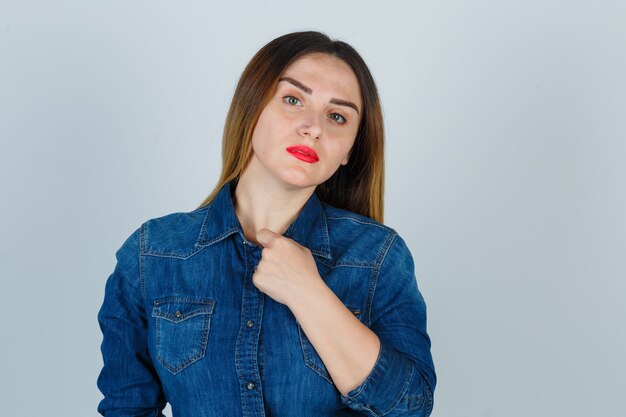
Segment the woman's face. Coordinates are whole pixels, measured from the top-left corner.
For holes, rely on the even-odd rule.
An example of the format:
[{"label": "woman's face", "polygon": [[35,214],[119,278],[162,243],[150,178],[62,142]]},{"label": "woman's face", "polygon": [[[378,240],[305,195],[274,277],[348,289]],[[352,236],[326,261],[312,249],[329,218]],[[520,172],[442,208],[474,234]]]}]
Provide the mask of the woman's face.
[{"label": "woman's face", "polygon": [[300,58],[288,66],[278,81],[274,94],[260,115],[252,137],[252,156],[246,169],[255,179],[273,181],[289,188],[315,187],[330,178],[341,165],[346,164],[357,133],[362,111],[362,100],[358,81],[352,69],[343,61],[331,55],[315,53]]}]

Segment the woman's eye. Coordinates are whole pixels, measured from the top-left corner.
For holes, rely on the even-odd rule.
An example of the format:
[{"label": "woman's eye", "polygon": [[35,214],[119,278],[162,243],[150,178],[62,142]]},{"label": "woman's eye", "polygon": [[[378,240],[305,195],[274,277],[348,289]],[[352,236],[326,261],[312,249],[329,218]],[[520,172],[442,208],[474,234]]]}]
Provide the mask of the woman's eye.
[{"label": "woman's eye", "polygon": [[345,123],[347,121],[343,115],[337,113],[333,113],[328,116],[331,118],[331,119],[341,124]]},{"label": "woman's eye", "polygon": [[285,96],[283,99],[286,103],[292,105],[301,106],[302,104],[300,101],[300,100],[293,96]]}]

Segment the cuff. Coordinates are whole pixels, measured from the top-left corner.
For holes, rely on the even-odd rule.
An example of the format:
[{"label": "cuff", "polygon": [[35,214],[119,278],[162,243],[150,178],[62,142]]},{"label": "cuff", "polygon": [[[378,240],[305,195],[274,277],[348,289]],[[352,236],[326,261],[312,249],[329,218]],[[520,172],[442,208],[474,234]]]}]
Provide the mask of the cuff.
[{"label": "cuff", "polygon": [[407,391],[414,372],[414,364],[405,356],[393,349],[389,349],[381,341],[379,355],[373,369],[361,385],[349,392],[347,397],[341,394],[341,402],[355,410],[365,412],[370,416],[377,417],[385,415],[396,407]]}]

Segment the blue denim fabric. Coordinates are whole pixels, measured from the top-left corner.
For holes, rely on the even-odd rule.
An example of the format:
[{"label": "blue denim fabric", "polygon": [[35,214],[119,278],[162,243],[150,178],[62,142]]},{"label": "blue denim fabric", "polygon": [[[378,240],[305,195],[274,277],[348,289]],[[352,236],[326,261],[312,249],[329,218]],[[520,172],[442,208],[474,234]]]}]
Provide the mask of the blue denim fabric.
[{"label": "blue denim fabric", "polygon": [[288,307],[275,301],[258,290],[251,282],[262,248],[246,240],[233,208],[233,183],[225,186],[210,205],[187,213],[176,213],[147,221],[130,236],[116,253],[117,265],[107,281],[104,301],[98,317],[103,336],[101,348],[104,362],[97,384],[104,396],[97,410],[105,416],[160,416],[167,400],[175,417],[260,416],[427,416],[431,413],[436,379],[426,327],[426,306],[417,286],[412,256],[401,237],[392,229],[365,217],[324,204],[313,194],[284,235],[310,249],[324,281],[361,322],[377,334],[382,347],[373,369],[364,382],[345,397],[336,389],[325,366]]}]

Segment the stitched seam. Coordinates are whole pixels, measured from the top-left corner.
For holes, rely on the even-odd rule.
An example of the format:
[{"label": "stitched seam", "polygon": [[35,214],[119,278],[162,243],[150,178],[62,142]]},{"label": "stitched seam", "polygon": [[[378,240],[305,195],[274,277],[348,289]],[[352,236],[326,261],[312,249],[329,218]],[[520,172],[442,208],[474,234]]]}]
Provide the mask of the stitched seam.
[{"label": "stitched seam", "polygon": [[379,223],[373,221],[369,221],[358,218],[356,218],[348,216],[327,216],[327,218],[335,220],[349,220],[362,224],[375,226],[381,228],[385,230],[391,230],[389,227]]},{"label": "stitched seam", "polygon": [[374,298],[378,282],[378,280],[382,267],[390,248],[398,235],[396,231],[388,236],[387,240],[383,246],[383,250],[379,254],[377,258],[377,266],[375,270],[372,274],[372,281],[370,287],[366,308],[367,312],[367,323],[369,328],[371,325],[371,317]]},{"label": "stitched seam", "polygon": [[207,213],[203,222],[201,228],[198,239],[197,244],[200,244],[201,240],[204,238],[212,212],[212,208],[213,204],[210,204],[207,209]]},{"label": "stitched seam", "polygon": [[152,317],[161,318],[173,323],[180,323],[197,316],[202,315],[211,315],[212,311],[206,308],[204,309],[198,309],[188,313],[186,313],[179,318],[175,314],[162,312],[153,310]]},{"label": "stitched seam", "polygon": [[167,369],[174,374],[178,373],[188,366],[205,356],[211,321],[211,314],[205,314],[200,342],[200,346],[198,348],[198,353],[188,358],[183,362],[177,365],[169,363],[160,353],[160,343],[161,325],[159,317],[156,322],[157,341],[156,345],[157,351],[157,360]]},{"label": "stitched seam", "polygon": [[[243,373],[242,358],[242,351],[245,347],[242,342],[244,335],[245,329],[243,329],[245,316],[244,312],[247,301],[247,291],[246,287],[247,283],[247,275],[249,260],[248,261],[249,255],[247,250],[244,250],[244,272],[242,290],[242,306],[240,310],[240,326],[235,344],[235,367],[237,371],[237,375],[238,379]],[[247,406],[247,402],[242,400],[242,412],[244,416],[250,415]],[[238,384],[240,391],[240,398],[244,398],[245,383],[242,381]]]},{"label": "stitched seam", "polygon": [[261,337],[261,331],[263,323],[263,311],[264,307],[265,295],[259,292],[258,295],[258,305],[259,311],[257,317],[257,321],[258,325],[255,330],[256,334],[256,343],[254,349],[254,357],[257,358],[257,365],[254,370],[255,379],[258,381],[260,391],[263,392],[263,382],[259,375],[257,374],[257,370],[259,370],[259,374],[261,372],[258,359],[259,355],[259,344]]},{"label": "stitched seam", "polygon": [[328,267],[332,269],[332,268],[339,267],[354,267],[358,268],[371,269],[376,268],[377,264],[365,263],[338,263],[333,265],[325,262],[321,259],[318,258],[319,262]]},{"label": "stitched seam", "polygon": [[422,405],[424,401],[424,395],[420,393],[416,395],[407,395],[407,409],[410,411],[415,410],[421,408]]},{"label": "stitched seam", "polygon": [[142,254],[145,247],[145,232],[144,234],[145,223],[143,223],[140,228],[139,245],[139,256],[140,278],[140,282],[141,292],[146,310],[147,310],[147,299],[145,282],[144,273],[144,257]]},{"label": "stitched seam", "polygon": [[320,250],[316,249],[310,249],[312,254],[314,255],[328,259],[332,259],[329,255],[329,254]]},{"label": "stitched seam", "polygon": [[215,300],[201,298],[193,297],[189,297],[171,296],[169,297],[160,298],[153,301],[161,303],[180,302],[202,304],[215,305]]},{"label": "stitched seam", "polygon": [[158,257],[172,258],[184,260],[188,259],[195,255],[203,249],[204,249],[204,247],[200,247],[186,255],[178,255],[170,253],[160,252],[157,251],[147,252],[143,255],[147,256]]},{"label": "stitched seam", "polygon": [[425,383],[425,387],[427,394],[427,401],[428,399],[427,407],[427,411],[426,415],[430,415],[432,413],[433,407],[433,395],[432,391],[428,385],[429,384]]},{"label": "stitched seam", "polygon": [[350,399],[350,400],[357,404],[359,407],[361,411],[365,411],[374,416],[374,417],[378,417],[379,415],[377,412],[361,402],[355,399],[351,398]]},{"label": "stitched seam", "polygon": [[201,251],[207,247],[217,242],[226,238],[234,233],[238,232],[238,229],[230,229],[208,243],[206,244],[195,244],[195,250],[187,254],[182,255],[174,254],[170,252],[158,251],[150,251],[144,253],[145,256],[162,257],[186,260],[194,256]]},{"label": "stitched seam", "polygon": [[214,243],[225,238],[226,237],[234,233],[239,231],[239,229],[235,227],[227,230],[221,234],[209,241],[198,243],[198,246],[203,246],[201,247],[209,246]]},{"label": "stitched seam", "polygon": [[369,412],[376,417],[380,416],[382,415],[378,413],[377,410],[371,408],[366,405],[364,405],[363,404],[362,409]]},{"label": "stitched seam", "polygon": [[330,249],[330,244],[327,220],[326,210],[323,204],[322,207],[322,233],[324,241],[324,248],[326,252],[327,253],[320,255],[332,260],[332,255]]},{"label": "stitched seam", "polygon": [[377,263],[379,267],[379,269],[381,268],[384,261],[385,260],[390,248],[398,235],[395,231],[388,238],[387,242],[385,242],[386,246],[386,248],[384,245],[384,250],[383,252],[382,250],[377,259]]}]

